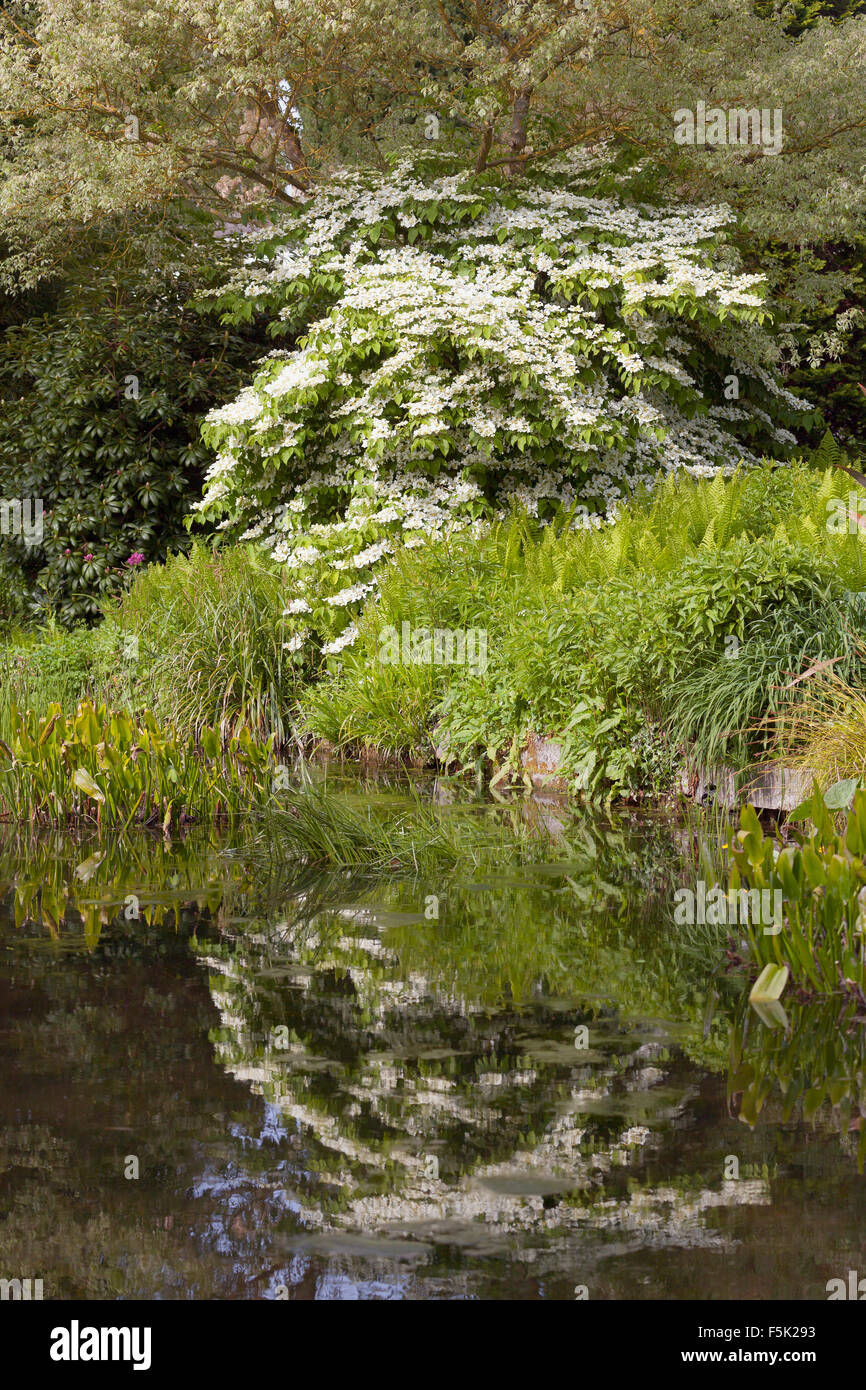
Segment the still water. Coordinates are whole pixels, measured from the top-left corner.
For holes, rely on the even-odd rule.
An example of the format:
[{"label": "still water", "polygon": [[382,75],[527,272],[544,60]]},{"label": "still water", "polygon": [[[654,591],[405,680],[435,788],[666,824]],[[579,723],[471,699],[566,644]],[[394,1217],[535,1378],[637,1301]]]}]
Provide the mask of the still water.
[{"label": "still water", "polygon": [[[787,1029],[769,1030],[747,1006],[747,981],[721,949],[673,925],[673,890],[696,877],[694,834],[659,816],[598,818],[541,807],[551,839],[543,861],[500,873],[489,865],[431,877],[307,869],[258,826],[231,837],[189,832],[183,839],[27,836],[0,825],[0,1276],[43,1279],[45,1298],[388,1299],[826,1299],[826,1282],[866,1265],[866,1184],[858,1166],[859,1108],[865,1098],[863,1028],[833,1006],[791,1002]],[[400,787],[354,785],[340,793],[391,814],[402,806]],[[442,815],[520,817],[522,808],[443,807]],[[835,1104],[804,1107],[830,1078]]]}]

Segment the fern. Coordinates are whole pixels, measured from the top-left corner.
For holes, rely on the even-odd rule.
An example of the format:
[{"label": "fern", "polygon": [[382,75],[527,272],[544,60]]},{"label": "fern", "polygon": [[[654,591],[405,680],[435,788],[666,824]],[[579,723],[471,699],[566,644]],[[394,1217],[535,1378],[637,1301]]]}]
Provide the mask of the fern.
[{"label": "fern", "polygon": [[831,432],[827,430],[819,444],[810,456],[810,461],[814,467],[822,469],[840,469],[850,466],[851,461],[846,453],[836,441]]}]

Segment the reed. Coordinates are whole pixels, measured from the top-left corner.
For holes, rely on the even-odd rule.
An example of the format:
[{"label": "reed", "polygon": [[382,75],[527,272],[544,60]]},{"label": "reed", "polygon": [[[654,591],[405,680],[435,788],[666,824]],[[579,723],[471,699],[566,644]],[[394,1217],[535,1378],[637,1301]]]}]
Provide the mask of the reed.
[{"label": "reed", "polygon": [[[440,810],[417,799],[406,810],[384,812],[370,804],[362,810],[309,782],[301,788],[276,794],[262,832],[262,845],[271,844],[283,855],[287,847],[308,863],[340,865],[349,868],[421,873],[458,867],[468,872],[490,867],[499,870],[549,855],[555,840],[543,820],[524,816],[519,808],[503,807],[493,820],[490,807]],[[567,843],[556,837],[557,855],[567,850]]]}]

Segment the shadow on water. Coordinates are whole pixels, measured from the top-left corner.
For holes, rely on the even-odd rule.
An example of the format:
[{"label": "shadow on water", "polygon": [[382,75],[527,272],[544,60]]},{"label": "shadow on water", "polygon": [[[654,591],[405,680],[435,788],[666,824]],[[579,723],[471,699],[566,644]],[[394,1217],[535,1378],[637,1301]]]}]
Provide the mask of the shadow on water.
[{"label": "shadow on water", "polygon": [[[46,1297],[134,1298],[576,1298],[826,1298],[826,1281],[856,1267],[866,1213],[857,1156],[864,1070],[864,1029],[831,1006],[793,1005],[787,1030],[769,1029],[748,1009],[744,977],[726,967],[725,940],[673,927],[673,890],[694,867],[682,828],[654,816],[607,819],[542,808],[557,836],[544,860],[497,871],[495,861],[438,877],[313,869],[300,864],[266,825],[229,841],[193,832],[181,840],[24,837],[0,828],[0,1275],[43,1278]],[[381,793],[346,782],[349,797],[382,797],[383,814],[401,805],[398,781]],[[442,814],[519,816],[474,805]]]}]

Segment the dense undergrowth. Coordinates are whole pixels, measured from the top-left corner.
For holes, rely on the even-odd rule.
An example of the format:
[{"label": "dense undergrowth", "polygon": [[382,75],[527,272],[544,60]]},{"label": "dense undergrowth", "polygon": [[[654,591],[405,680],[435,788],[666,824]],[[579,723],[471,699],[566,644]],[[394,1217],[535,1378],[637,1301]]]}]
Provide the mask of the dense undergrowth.
[{"label": "dense undergrowth", "polygon": [[44,718],[12,712],[10,742],[0,739],[0,811],[20,822],[54,824],[92,819],[126,831],[132,824],[158,825],[165,831],[194,819],[218,821],[245,813],[270,799],[274,783],[271,741],[256,742],[245,727],[225,744],[213,729],[203,728],[198,743],[176,738],[147,713],[139,720],[81,701],[75,714],[67,716],[55,705]]},{"label": "dense undergrowth", "polygon": [[[464,765],[481,755],[514,766],[530,732],[561,741],[564,769],[574,786],[590,791],[659,791],[669,787],[683,751],[702,763],[729,761],[741,768],[775,753],[826,670],[856,682],[860,670],[861,592],[865,584],[861,535],[828,531],[827,520],[849,488],[845,474],[797,465],[696,484],[665,482],[653,498],[624,512],[615,525],[599,533],[553,526],[541,531],[519,516],[477,538],[461,536],[398,556],[383,582],[378,602],[366,609],[355,644],[302,699],[305,727],[316,736],[347,749],[369,748]],[[384,659],[383,634],[408,622],[411,631],[482,629],[486,634],[486,668]]]},{"label": "dense undergrowth", "polygon": [[324,745],[477,771],[487,762],[499,783],[520,772],[520,755],[530,735],[557,740],[569,785],[590,795],[660,795],[671,790],[683,761],[744,769],[767,758],[795,759],[833,780],[862,765],[865,586],[864,536],[849,505],[852,479],[841,469],[798,464],[749,470],[703,482],[666,480],[601,531],[572,526],[567,516],[545,527],[521,511],[500,523],[397,551],[360,618],[355,644],[335,656],[298,649],[287,633],[288,585],[285,573],[253,546],[195,547],[137,575],[97,628],[8,634],[0,653],[0,737],[10,738],[12,706],[42,716],[54,702],[71,714],[81,698],[140,716],[147,711],[180,739],[197,740],[210,728],[225,742],[245,728],[280,747]]}]

